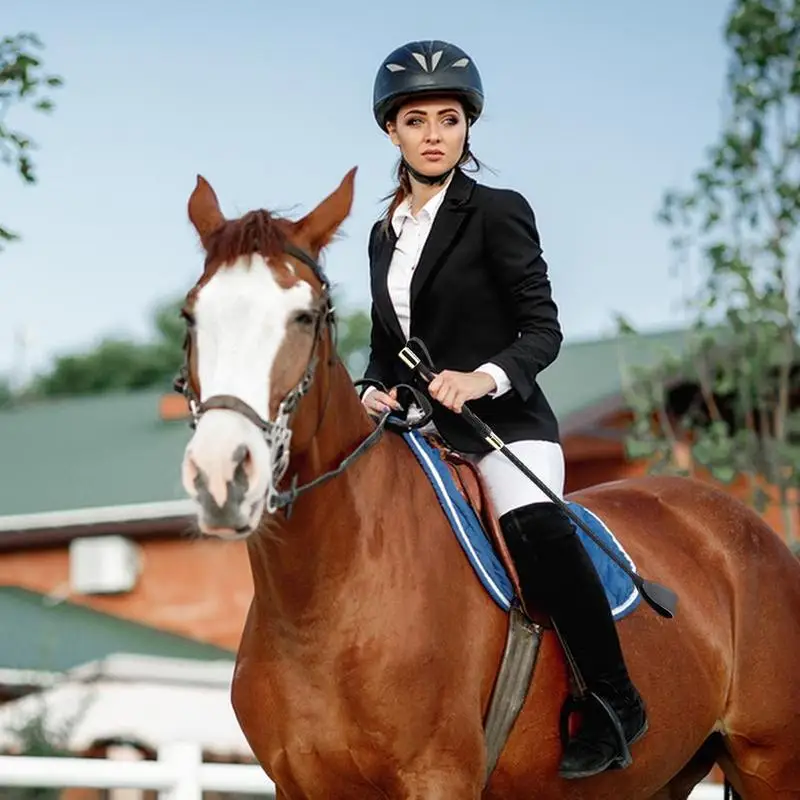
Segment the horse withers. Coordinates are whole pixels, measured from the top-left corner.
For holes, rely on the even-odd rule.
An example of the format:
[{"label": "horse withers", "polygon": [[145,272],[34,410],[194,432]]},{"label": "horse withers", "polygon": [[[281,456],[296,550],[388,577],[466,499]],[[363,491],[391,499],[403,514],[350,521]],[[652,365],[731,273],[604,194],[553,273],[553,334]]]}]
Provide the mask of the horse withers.
[{"label": "horse withers", "polygon": [[569,689],[564,654],[549,629],[542,638],[534,679],[494,770],[486,781],[485,717],[505,645],[508,615],[477,578],[434,483],[405,437],[381,428],[367,415],[335,346],[335,317],[319,257],[351,210],[355,173],[352,169],[335,191],[297,222],[258,210],[227,220],[210,185],[200,177],[189,201],[189,216],[205,251],[205,268],[186,298],[187,344],[182,387],[190,400],[195,428],[181,465],[184,489],[196,502],[198,528],[207,535],[245,539],[255,585],[233,672],[232,703],[242,730],[281,798],[355,799],[546,798],[683,799],[716,762],[740,795],[748,800],[800,797],[800,565],[760,517],[737,500],[708,484],[685,479],[645,477],[594,487],[566,498],[603,521],[638,569],[676,589],[681,601],[675,619],[665,620],[641,604],[617,622],[627,662],[647,705],[651,729],[632,749],[633,765],[576,782],[559,779],[559,715]]}]

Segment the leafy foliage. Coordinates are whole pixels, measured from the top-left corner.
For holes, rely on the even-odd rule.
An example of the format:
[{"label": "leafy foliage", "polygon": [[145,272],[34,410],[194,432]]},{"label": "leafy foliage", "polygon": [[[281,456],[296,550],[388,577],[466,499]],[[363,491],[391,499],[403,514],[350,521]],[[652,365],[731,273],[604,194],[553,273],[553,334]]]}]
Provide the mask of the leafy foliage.
[{"label": "leafy foliage", "polygon": [[[47,91],[61,87],[64,81],[60,76],[44,73],[42,61],[35,53],[43,47],[41,40],[34,33],[20,33],[0,39],[0,161],[13,168],[25,183],[34,184],[37,178],[31,153],[36,144],[23,132],[10,128],[5,121],[9,111],[15,105],[27,104],[36,112],[49,113],[55,106]],[[0,250],[3,244],[19,238],[17,234],[0,225]]]},{"label": "leafy foliage", "polygon": [[[161,386],[168,390],[184,359],[183,346],[185,334],[185,324],[179,315],[183,297],[163,302],[155,309],[152,320],[152,333],[147,342],[137,342],[127,338],[105,338],[88,351],[58,356],[48,371],[38,376],[16,396],[7,382],[0,380],[0,408],[25,399],[97,394],[112,391],[135,390]],[[370,326],[369,317],[364,311],[358,309],[338,315],[338,350],[352,376],[360,375],[368,354]]]},{"label": "leafy foliage", "polygon": [[179,312],[183,300],[172,300],[157,307],[153,319],[154,334],[151,341],[140,343],[128,339],[106,338],[88,352],[61,356],[55,359],[52,368],[34,381],[28,392],[38,397],[46,397],[97,394],[115,390],[137,390],[161,385],[168,387],[182,363],[184,328]]},{"label": "leafy foliage", "polygon": [[691,189],[667,191],[659,219],[674,230],[672,243],[682,269],[690,267],[693,255],[700,265],[701,285],[691,300],[695,341],[691,356],[681,364],[666,364],[655,372],[635,373],[629,395],[635,418],[628,452],[651,459],[653,469],[686,472],[701,466],[725,484],[744,477],[749,485],[751,502],[762,511],[770,501],[781,505],[788,540],[795,542],[793,496],[800,473],[800,378],[798,344],[800,185],[800,0],[734,0],[726,22],[725,37],[730,53],[726,84],[727,113],[718,141],[708,151],[705,165],[694,174]]}]

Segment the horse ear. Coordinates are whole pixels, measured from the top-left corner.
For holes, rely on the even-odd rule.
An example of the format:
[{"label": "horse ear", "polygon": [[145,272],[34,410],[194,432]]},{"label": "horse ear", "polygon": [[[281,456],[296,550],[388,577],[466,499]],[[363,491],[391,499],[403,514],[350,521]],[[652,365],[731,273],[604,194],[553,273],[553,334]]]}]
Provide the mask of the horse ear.
[{"label": "horse ear", "polygon": [[196,186],[191,195],[188,204],[188,214],[190,220],[204,244],[209,236],[225,222],[225,218],[221,211],[217,197],[212,187],[202,176],[198,174]]},{"label": "horse ear", "polygon": [[347,173],[338,187],[313,210],[295,224],[296,231],[310,244],[312,249],[316,254],[330,242],[340,225],[349,214],[351,210],[354,196],[354,183],[357,166]]}]

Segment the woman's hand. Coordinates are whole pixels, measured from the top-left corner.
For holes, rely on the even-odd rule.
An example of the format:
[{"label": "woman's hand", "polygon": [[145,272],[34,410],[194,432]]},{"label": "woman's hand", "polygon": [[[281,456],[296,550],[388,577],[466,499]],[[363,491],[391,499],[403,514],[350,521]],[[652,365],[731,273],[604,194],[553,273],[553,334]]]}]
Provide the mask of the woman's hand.
[{"label": "woman's hand", "polygon": [[488,394],[496,388],[495,380],[487,372],[464,372],[443,370],[429,383],[428,390],[432,397],[454,412],[460,413],[465,402],[478,399]]},{"label": "woman's hand", "polygon": [[368,413],[374,416],[379,416],[386,411],[391,409],[398,410],[402,410],[402,407],[397,400],[397,388],[391,388],[389,393],[385,393],[375,388],[366,392],[362,398],[362,402]]}]

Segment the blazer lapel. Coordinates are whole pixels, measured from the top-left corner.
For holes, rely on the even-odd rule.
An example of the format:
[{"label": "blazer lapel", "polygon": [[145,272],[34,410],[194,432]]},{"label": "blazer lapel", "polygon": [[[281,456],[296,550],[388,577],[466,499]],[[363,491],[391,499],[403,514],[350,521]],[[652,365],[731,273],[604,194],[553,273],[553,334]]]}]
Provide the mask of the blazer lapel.
[{"label": "blazer lapel", "polygon": [[410,304],[412,315],[415,301],[428,281],[435,275],[469,217],[472,210],[469,201],[475,182],[458,169],[454,175],[445,197],[439,209],[421,254],[411,282],[410,293]]},{"label": "blazer lapel", "polygon": [[377,242],[372,277],[372,294],[377,311],[383,320],[388,330],[394,333],[400,342],[405,342],[406,340],[389,294],[388,285],[388,272],[397,238],[390,224],[388,234],[381,234]]}]

